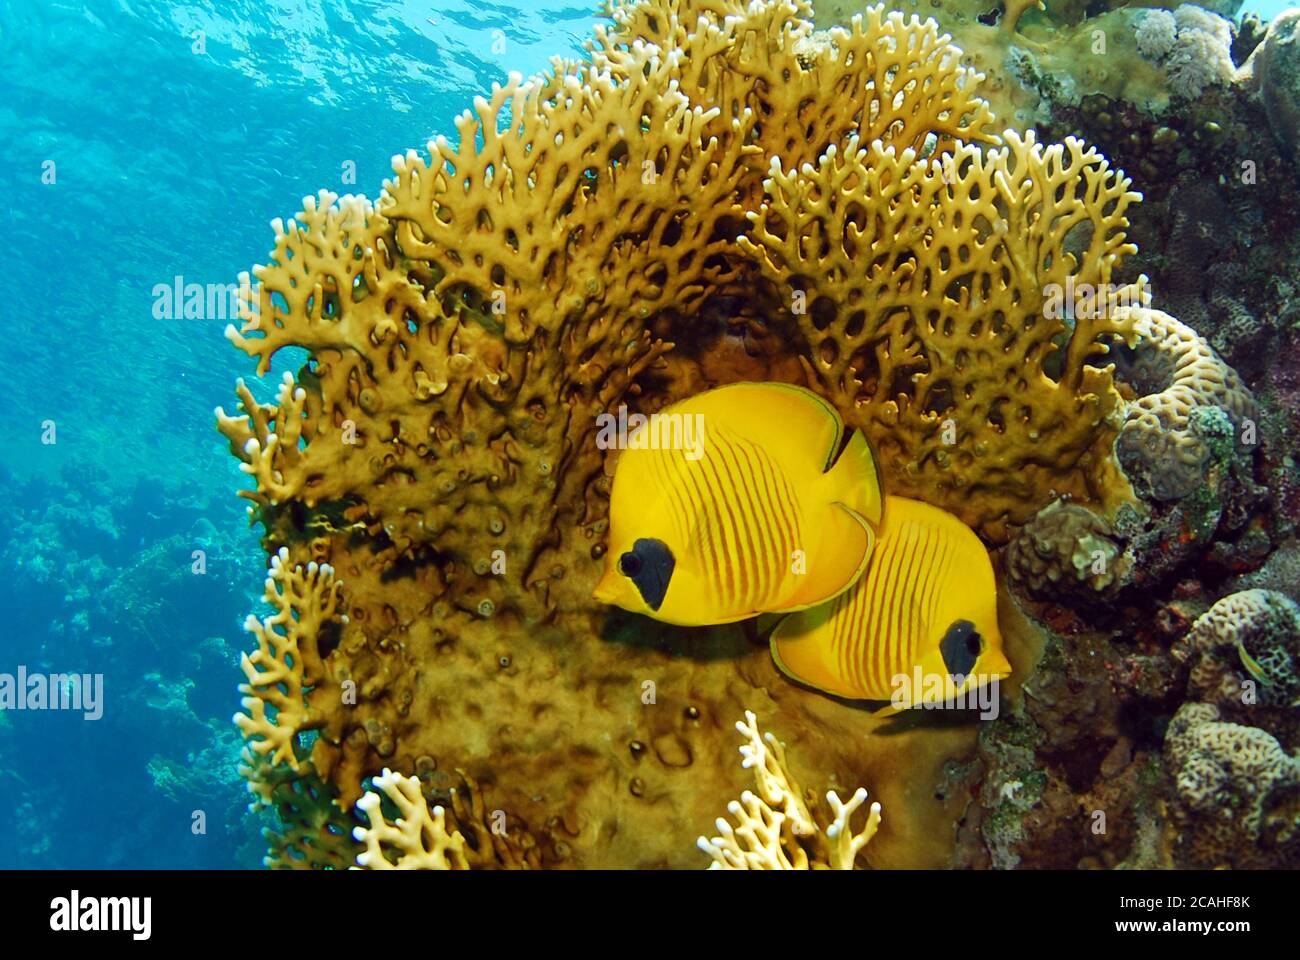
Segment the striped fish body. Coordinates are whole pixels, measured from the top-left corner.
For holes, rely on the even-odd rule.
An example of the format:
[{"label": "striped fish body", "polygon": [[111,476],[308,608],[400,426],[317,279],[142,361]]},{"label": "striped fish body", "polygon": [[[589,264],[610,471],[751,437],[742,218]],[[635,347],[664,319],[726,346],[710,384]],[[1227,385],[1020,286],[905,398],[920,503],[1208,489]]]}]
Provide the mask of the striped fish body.
[{"label": "striped fish body", "polygon": [[821,603],[848,588],[862,574],[871,551],[881,500],[875,466],[865,439],[856,434],[840,453],[843,426],[835,411],[809,391],[783,385],[741,384],[705,393],[668,409],[663,415],[690,418],[700,444],[637,444],[634,436],[619,459],[611,501],[610,545],[605,574],[595,592],[598,599],[675,624],[696,625],[732,622],[762,613],[794,610]]},{"label": "striped fish body", "polygon": [[825,605],[786,617],[772,633],[770,644],[775,663],[791,678],[822,691],[850,699],[895,701],[889,712],[927,702],[951,699],[992,677],[1002,678],[1010,674],[997,624],[996,583],[987,551],[972,531],[954,517],[925,503],[887,496],[878,540],[862,579],[851,589]]}]

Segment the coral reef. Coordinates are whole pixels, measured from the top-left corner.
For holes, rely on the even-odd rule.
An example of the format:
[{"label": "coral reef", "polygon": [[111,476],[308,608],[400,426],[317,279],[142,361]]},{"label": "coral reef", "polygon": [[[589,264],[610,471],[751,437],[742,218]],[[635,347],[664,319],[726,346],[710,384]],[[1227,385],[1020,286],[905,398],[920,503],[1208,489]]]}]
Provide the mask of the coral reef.
[{"label": "coral reef", "polygon": [[1300,10],[1290,9],[1283,12],[1269,23],[1267,31],[1246,65],[1249,80],[1257,90],[1273,132],[1293,162],[1297,157],[1297,149],[1300,145],[1300,45],[1297,33],[1300,29]]},{"label": "coral reef", "polygon": [[[1234,82],[1237,72],[1229,53],[1232,37],[1227,19],[1236,9],[1214,11],[1175,1],[1167,4],[1175,10],[1149,10],[1124,1],[1102,4],[1017,2],[993,6],[973,0],[954,0],[926,5],[914,0],[899,0],[898,6],[934,16],[963,54],[963,62],[987,76],[983,91],[1001,124],[1023,131],[1052,121],[1061,109],[1076,108],[1093,98],[1132,103],[1154,113],[1169,109],[1171,99],[1195,97],[1208,85]],[[857,8],[850,0],[832,0],[817,5],[817,20],[823,26],[847,22]],[[1237,7],[1239,0],[1226,0],[1224,7]]]},{"label": "coral reef", "polygon": [[1220,721],[1218,709],[1210,703],[1185,703],[1169,726],[1164,750],[1179,796],[1180,847],[1191,865],[1199,867],[1291,867],[1300,865],[1300,759],[1289,755],[1272,735],[1258,728]]},{"label": "coral reef", "polygon": [[[805,296],[809,309],[797,319],[817,377],[850,422],[863,426],[878,452],[888,490],[943,506],[992,537],[1004,537],[1006,522],[1021,522],[1055,490],[1113,506],[1127,489],[1109,456],[1111,418],[1120,404],[1107,371],[1095,365],[1107,336],[1130,332],[1130,315],[1143,314],[1141,284],[1113,284],[1112,269],[1132,247],[1124,241],[1125,209],[1138,199],[1126,178],[1110,173],[1104,158],[1075,139],[1046,147],[1008,131],[1006,147],[985,149],[966,143],[938,162],[918,162],[916,151],[878,142],[862,148],[854,135],[841,150],[830,149],[815,168],[781,170],[776,162],[766,186],[769,196],[752,216],[753,238],[741,238],[740,247],[756,251],[765,274],[791,303]],[[1075,306],[1075,289],[1097,299]],[[1077,237],[1085,238],[1076,253],[1067,246]],[[916,247],[910,240],[933,235],[933,239]]]},{"label": "coral reef", "polygon": [[1164,754],[1174,786],[1173,819],[1179,829],[1174,853],[1180,863],[1196,867],[1295,867],[1300,861],[1300,737],[1300,609],[1288,596],[1255,588],[1227,595],[1209,607],[1171,647],[1171,657],[1185,672],[1187,701],[1177,710],[1165,734]]},{"label": "coral reef", "polygon": [[[445,808],[437,806],[430,810],[424,799],[418,778],[402,776],[386,769],[373,779],[371,784],[396,806],[400,815],[394,823],[387,822],[382,815],[380,793],[365,793],[356,805],[370,820],[370,826],[354,828],[354,838],[366,848],[357,857],[358,867],[373,869],[431,869],[435,870],[470,869],[465,854],[466,840],[458,830],[447,831]],[[393,851],[394,863],[385,856],[388,850]]]},{"label": "coral reef", "polygon": [[[1136,193],[1100,153],[1072,136],[1055,145],[1012,131],[997,137],[979,75],[933,23],[872,7],[845,27],[816,32],[803,3],[641,0],[615,6],[582,60],[497,86],[456,121],[458,138],[398,157],[377,201],[323,192],[275,232],[275,246],[228,337],[267,375],[291,347],[309,356],[266,403],[241,381],[238,413],[217,412],[218,426],[254,486],[243,493],[271,560],[266,615],[248,621],[258,648],[244,659],[244,771],[257,802],[281,813],[268,860],[274,866],[349,867],[363,847],[367,865],[687,866],[681,831],[706,829],[729,783],[723,718],[754,707],[801,746],[794,754],[836,786],[868,782],[892,816],[852,834],[848,821],[865,796],[830,793],[831,825],[812,832],[782,749],[748,722],[751,756],[766,772],[708,848],[716,863],[850,866],[867,838],[873,866],[935,866],[953,862],[971,795],[977,730],[903,717],[880,738],[885,720],[784,682],[744,626],[683,630],[596,608],[589,596],[605,552],[609,483],[617,454],[595,444],[595,417],[624,405],[644,414],[720,381],[783,379],[819,390],[876,443],[887,488],[947,507],[996,544],[1064,495],[1116,529],[1115,544],[1140,539],[1124,518],[1140,508],[1114,454],[1120,429],[1143,436],[1151,475],[1170,450],[1214,483],[1238,451],[1218,437],[1249,412],[1249,396],[1201,339],[1151,307],[1143,278],[1123,279]],[[1146,755],[1117,732],[1100,757],[1071,693],[1049,707],[1057,760],[1043,794],[1060,805],[1083,763],[1124,772],[1132,805]],[[1111,376],[1120,345],[1172,359],[1171,378],[1148,403]],[[1059,580],[1096,594],[1058,545],[1033,559],[1017,545],[1026,581],[1069,563]],[[1007,654],[1022,672],[1032,657],[1034,627],[1011,611]],[[1249,519],[1227,501],[1206,509],[1210,531]],[[508,822],[507,843],[485,827],[485,795]],[[1093,710],[1115,732],[1119,709],[1112,697]],[[1110,855],[1095,844],[1062,846],[1077,859]],[[1002,38],[1015,40],[1021,4],[1008,11]]]},{"label": "coral reef", "polygon": [[1230,22],[1217,14],[1193,5],[1185,4],[1172,11],[1154,9],[1143,12],[1134,32],[1138,50],[1143,57],[1159,62],[1165,70],[1169,91],[1175,96],[1191,101],[1200,97],[1207,87],[1226,85],[1234,80],[1237,72],[1231,56],[1233,33]]},{"label": "coral reef", "polygon": [[1020,704],[981,730],[978,757],[961,770],[958,786],[975,799],[961,819],[953,864],[964,867],[1076,869],[1081,868],[1150,868],[1171,866],[1168,850],[1169,821],[1164,809],[1159,739],[1133,722],[1124,702],[1111,691],[1124,643],[1107,632],[1090,629],[1084,622],[1046,606],[1040,652],[1027,670]]},{"label": "coral reef", "polygon": [[246,712],[233,718],[247,741],[250,753],[267,758],[271,766],[285,764],[297,771],[300,762],[295,750],[300,734],[319,725],[309,717],[303,691],[318,684],[323,673],[317,640],[337,609],[341,586],[328,565],[309,564],[306,568],[288,569],[288,548],[283,548],[273,557],[265,588],[265,601],[277,611],[265,619],[249,616],[245,628],[257,637],[258,650],[242,656],[241,665],[248,682],[240,687]]},{"label": "coral reef", "polygon": [[[249,868],[260,863],[260,819],[247,813],[245,786],[230,760],[238,751],[239,734],[230,725],[230,683],[203,682],[233,675],[239,651],[223,637],[256,597],[246,588],[259,563],[247,555],[256,543],[243,532],[225,494],[166,474],[143,478],[71,456],[61,470],[30,477],[0,469],[10,519],[0,535],[0,593],[6,609],[6,674],[22,664],[34,671],[102,674],[106,697],[99,720],[63,724],[37,712],[0,710],[1,782],[14,814],[0,828],[0,839],[15,865],[24,860],[52,869],[115,868]],[[60,786],[80,777],[94,781],[94,791],[70,791]],[[204,813],[206,834],[191,829],[194,811]]]}]

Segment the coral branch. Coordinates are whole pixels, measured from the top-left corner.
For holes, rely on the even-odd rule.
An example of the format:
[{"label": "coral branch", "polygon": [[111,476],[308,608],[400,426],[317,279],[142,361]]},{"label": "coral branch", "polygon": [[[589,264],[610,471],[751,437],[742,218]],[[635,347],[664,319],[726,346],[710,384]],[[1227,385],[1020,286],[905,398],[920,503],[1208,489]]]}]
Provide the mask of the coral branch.
[{"label": "coral branch", "polygon": [[744,722],[736,722],[736,728],[747,740],[740,748],[743,768],[753,771],[757,792],[743,791],[739,801],[730,802],[727,809],[736,822],[735,827],[720,817],[716,822],[718,837],[697,839],[697,847],[713,859],[709,869],[854,869],[857,856],[875,835],[881,820],[881,805],[873,802],[863,829],[854,834],[849,821],[869,795],[861,788],[844,804],[833,790],[826,795],[834,816],[823,834],[801,797],[801,791],[787,769],[783,744],[772,734],[759,732],[755,714],[746,710]]},{"label": "coral branch", "polygon": [[390,824],[381,812],[382,799],[379,793],[369,791],[355,805],[369,820],[369,827],[356,826],[352,835],[366,848],[356,857],[357,867],[367,869],[416,869],[459,870],[470,869],[465,854],[466,840],[458,830],[448,831],[444,808],[436,805],[431,812],[424,799],[418,778],[400,775],[385,768],[381,775],[372,778],[372,784],[399,809],[399,817]]},{"label": "coral branch", "polygon": [[315,646],[322,625],[334,617],[340,600],[341,582],[335,580],[331,566],[312,563],[290,567],[288,548],[282,548],[272,559],[263,597],[277,612],[262,620],[250,615],[244,627],[257,638],[258,649],[241,657],[241,666],[248,682],[240,686],[245,712],[233,717],[253,753],[268,757],[271,762],[299,769],[297,750],[299,734],[318,725],[307,708],[304,691],[320,678],[320,661]]}]

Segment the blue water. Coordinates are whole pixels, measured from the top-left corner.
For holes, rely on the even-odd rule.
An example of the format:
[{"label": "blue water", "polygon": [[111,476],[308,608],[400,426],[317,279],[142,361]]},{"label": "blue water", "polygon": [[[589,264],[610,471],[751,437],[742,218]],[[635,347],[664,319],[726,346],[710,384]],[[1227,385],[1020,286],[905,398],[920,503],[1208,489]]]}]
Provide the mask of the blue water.
[{"label": "blue water", "polygon": [[1285,0],[1248,0],[1242,7],[1242,13],[1253,12],[1259,14],[1262,19],[1269,20],[1276,16],[1283,10],[1296,5]]},{"label": "blue water", "polygon": [[[551,55],[575,55],[596,20],[586,4],[309,0],[194,2],[3,0],[0,4],[0,182],[7,281],[0,317],[8,342],[1,356],[0,482],[7,510],[0,531],[0,671],[103,673],[104,709],[100,720],[51,711],[0,712],[0,866],[256,866],[263,852],[235,766],[239,739],[228,719],[236,709],[243,618],[255,606],[264,560],[234,492],[242,480],[213,425],[213,406],[233,406],[232,384],[252,367],[222,336],[225,320],[156,320],[154,287],[179,277],[202,284],[231,282],[271,249],[270,219],[295,215],[300,197],[323,188],[375,195],[394,152],[422,146],[494,81],[543,69]],[[206,572],[193,573],[195,549],[204,551]],[[355,185],[342,182],[347,162],[355,163]]]}]

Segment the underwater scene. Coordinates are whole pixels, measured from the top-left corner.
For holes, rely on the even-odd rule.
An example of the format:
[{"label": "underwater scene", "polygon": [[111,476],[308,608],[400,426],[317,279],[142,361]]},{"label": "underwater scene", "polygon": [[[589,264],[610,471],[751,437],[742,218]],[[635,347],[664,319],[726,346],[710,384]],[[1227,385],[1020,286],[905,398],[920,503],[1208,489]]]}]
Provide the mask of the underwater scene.
[{"label": "underwater scene", "polygon": [[1300,867],[1300,7],[1221,0],[612,0],[611,4],[437,0],[0,0],[0,174],[10,266],[0,468],[8,519],[0,536],[0,869],[617,869],[1232,870]]}]

